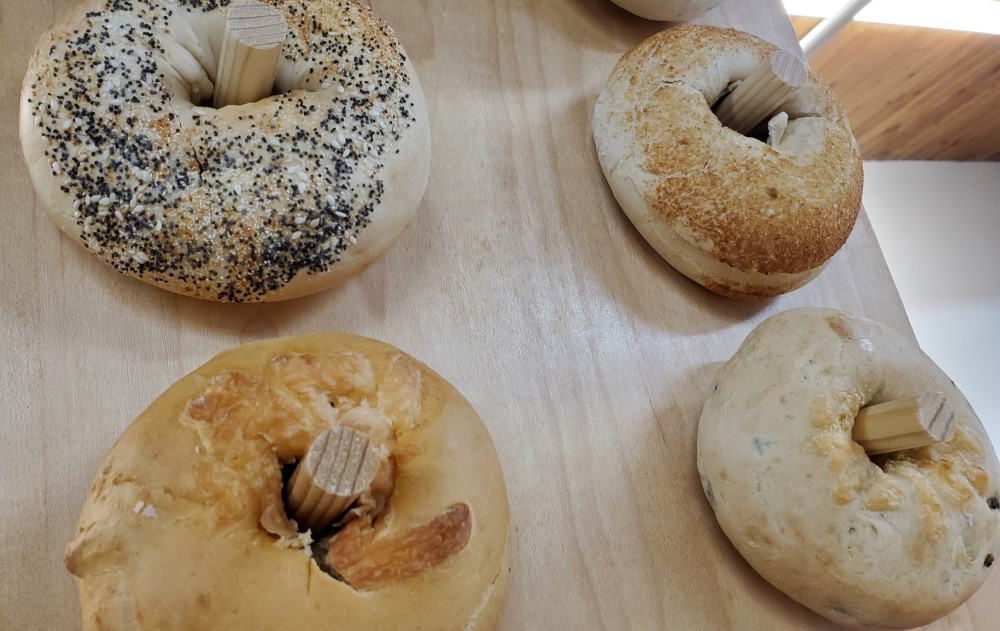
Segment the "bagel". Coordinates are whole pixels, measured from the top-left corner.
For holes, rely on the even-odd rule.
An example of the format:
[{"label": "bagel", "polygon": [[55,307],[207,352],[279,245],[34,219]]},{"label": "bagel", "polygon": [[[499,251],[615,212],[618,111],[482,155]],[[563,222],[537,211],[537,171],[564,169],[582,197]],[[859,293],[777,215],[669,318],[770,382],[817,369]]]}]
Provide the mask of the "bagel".
[{"label": "bagel", "polygon": [[[510,567],[508,500],[500,466],[489,434],[475,412],[456,390],[425,366],[389,345],[359,337],[327,334],[258,342],[223,353],[171,387],[140,415],[110,451],[90,489],[75,537],[66,550],[66,565],[77,581],[84,631],[189,631],[298,629],[302,631],[489,630],[497,625]],[[283,475],[316,437],[337,424],[365,432],[382,453],[376,480],[355,504],[346,523],[332,534],[299,532],[287,517],[282,500]]]},{"label": "bagel", "polygon": [[736,30],[686,24],[656,34],[620,59],[596,103],[593,130],[601,167],[622,209],[647,241],[677,270],[714,292],[733,297],[770,296],[793,290],[815,277],[849,237],[860,208],[863,176],[860,152],[842,110],[829,88],[813,76],[782,108],[790,117],[783,139],[774,146],[724,127],[711,108],[734,82],[742,80],[777,49],[769,43]]},{"label": "bagel", "polygon": [[[876,322],[832,310],[804,309],[785,312],[767,320],[752,332],[732,359],[721,369],[700,417],[697,442],[697,464],[705,492],[721,527],[738,551],[765,579],[803,605],[839,624],[902,628],[927,624],[961,605],[983,583],[1000,551],[1000,467],[986,431],[960,391],[909,339]],[[931,392],[942,392],[954,411],[955,432],[947,442],[870,458],[852,436],[855,417],[861,407]]]},{"label": "bagel", "polygon": [[682,21],[696,18],[718,5],[719,0],[611,0],[618,6],[636,15],[650,20],[671,21]]},{"label": "bagel", "polygon": [[317,292],[345,280],[382,254],[412,218],[425,191],[430,162],[430,133],[424,96],[414,68],[389,27],[368,8],[352,0],[270,0],[284,15],[290,28],[278,67],[273,96],[258,102],[216,109],[210,106],[229,0],[85,0],[43,35],[27,69],[21,96],[20,133],[23,153],[40,202],[63,231],[119,271],[164,289],[198,298],[235,302],[278,301]]}]

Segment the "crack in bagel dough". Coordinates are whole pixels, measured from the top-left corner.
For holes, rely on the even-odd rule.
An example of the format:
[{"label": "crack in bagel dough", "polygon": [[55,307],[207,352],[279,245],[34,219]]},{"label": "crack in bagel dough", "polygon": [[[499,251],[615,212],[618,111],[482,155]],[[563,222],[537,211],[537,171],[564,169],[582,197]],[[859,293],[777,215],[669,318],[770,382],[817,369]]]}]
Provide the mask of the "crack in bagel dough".
[{"label": "crack in bagel dough", "polygon": [[289,29],[277,70],[274,95],[259,102],[219,109],[203,106],[210,102],[229,0],[85,0],[42,37],[23,83],[20,123],[22,146],[39,198],[62,229],[119,271],[178,293],[215,300],[241,302],[281,300],[320,291],[356,273],[386,250],[414,215],[426,186],[430,159],[430,135],[423,93],[412,64],[387,24],[355,0],[268,0],[285,15]]},{"label": "crack in bagel dough", "polygon": [[807,83],[783,106],[790,118],[781,141],[773,146],[724,127],[711,109],[732,83],[744,79],[777,48],[747,33],[714,27],[687,25],[671,28],[651,37],[621,58],[597,100],[592,123],[600,164],[617,202],[645,239],[677,270],[714,292],[732,296],[770,296],[793,290],[814,278],[847,240],[860,209],[863,176],[860,152],[845,116],[830,89],[810,73]]},{"label": "crack in bagel dough", "polygon": [[[879,323],[837,311],[822,309],[799,309],[775,315],[757,327],[716,377],[716,387],[703,406],[698,432],[697,462],[705,493],[723,531],[744,558],[770,583],[813,611],[841,624],[907,628],[927,624],[964,603],[986,579],[1000,548],[1000,466],[988,436],[970,405],[948,377],[907,338]],[[936,391],[942,392],[955,411],[955,435],[944,443],[870,458],[852,438],[854,420],[860,407]]]},{"label": "crack in bagel dough", "polygon": [[[510,566],[508,504],[502,473],[488,431],[469,404],[445,381],[421,363],[384,343],[346,335],[316,335],[254,343],[222,354],[172,386],[139,416],[110,451],[91,487],[76,534],[66,551],[66,566],[77,579],[84,630],[171,629],[190,631],[226,629],[327,631],[333,629],[401,631],[418,628],[487,630],[495,628]],[[346,525],[329,539],[328,533],[297,533],[282,508],[283,468],[303,457],[316,437],[337,424],[366,434],[377,451],[381,467],[371,487],[352,505]],[[327,547],[338,579],[324,571]]]}]

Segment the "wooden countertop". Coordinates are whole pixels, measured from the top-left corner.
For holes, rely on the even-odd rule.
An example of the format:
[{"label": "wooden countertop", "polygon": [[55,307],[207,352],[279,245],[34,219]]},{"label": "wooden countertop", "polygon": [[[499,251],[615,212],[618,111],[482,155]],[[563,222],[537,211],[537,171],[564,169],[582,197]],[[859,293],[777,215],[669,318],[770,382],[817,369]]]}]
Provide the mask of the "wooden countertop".
[{"label": "wooden countertop", "polygon": [[[862,217],[848,243],[819,278],[802,290],[772,301],[740,302],[714,296],[676,273],[649,248],[616,206],[598,166],[588,122],[597,93],[620,54],[664,26],[634,18],[604,0],[381,0],[372,3],[396,30],[419,70],[430,102],[435,152],[430,186],[417,220],[382,260],[338,290],[285,304],[249,306],[216,305],[178,297],[121,276],[59,234],[36,202],[20,154],[16,127],[19,85],[38,35],[74,3],[70,0],[0,0],[3,135],[0,153],[0,193],[8,223],[0,234],[3,287],[0,450],[0,629],[78,629],[75,589],[61,561],[92,475],[115,438],[156,395],[217,352],[248,340],[320,330],[342,330],[388,340],[420,358],[455,384],[479,410],[494,436],[507,478],[512,509],[515,565],[504,618],[503,630],[659,629],[800,629],[832,626],[761,581],[723,536],[701,492],[695,467],[695,428],[714,369],[734,352],[751,327],[773,313],[796,306],[834,306],[911,331],[867,218]],[[789,48],[797,44],[778,0],[726,0],[703,22],[741,27]],[[932,629],[992,629],[1000,615],[1000,579],[995,571],[990,583],[964,606]]]}]

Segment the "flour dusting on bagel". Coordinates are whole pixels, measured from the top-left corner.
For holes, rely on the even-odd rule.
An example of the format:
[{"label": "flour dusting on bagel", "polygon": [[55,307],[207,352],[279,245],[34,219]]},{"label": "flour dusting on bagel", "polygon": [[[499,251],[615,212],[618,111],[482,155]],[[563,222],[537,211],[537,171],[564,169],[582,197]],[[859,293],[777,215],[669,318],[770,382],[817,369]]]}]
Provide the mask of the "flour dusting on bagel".
[{"label": "flour dusting on bagel", "polygon": [[[838,623],[859,626],[906,628],[927,624],[958,607],[984,583],[1000,547],[1000,464],[981,421],[949,378],[907,338],[876,322],[828,309],[799,309],[778,314],[759,325],[717,375],[717,384],[704,406],[698,428],[697,461],[705,493],[724,532],[747,561],[767,580],[805,606]],[[859,410],[870,405],[912,397],[923,392],[941,392],[954,410],[954,434],[944,442],[871,457],[851,436]]]}]

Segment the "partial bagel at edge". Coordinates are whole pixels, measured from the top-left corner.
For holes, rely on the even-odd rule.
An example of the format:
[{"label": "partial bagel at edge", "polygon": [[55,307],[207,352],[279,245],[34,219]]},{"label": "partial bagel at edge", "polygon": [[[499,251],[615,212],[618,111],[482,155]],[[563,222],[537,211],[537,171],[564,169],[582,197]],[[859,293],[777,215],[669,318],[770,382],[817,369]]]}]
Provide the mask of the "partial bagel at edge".
[{"label": "partial bagel at edge", "polygon": [[682,21],[694,19],[702,15],[719,4],[719,0],[611,0],[618,6],[640,17],[652,20],[665,21]]}]

